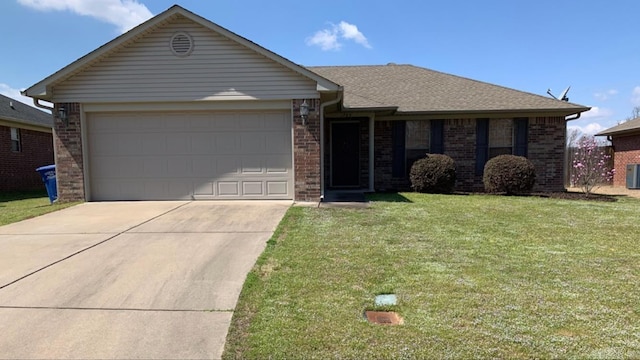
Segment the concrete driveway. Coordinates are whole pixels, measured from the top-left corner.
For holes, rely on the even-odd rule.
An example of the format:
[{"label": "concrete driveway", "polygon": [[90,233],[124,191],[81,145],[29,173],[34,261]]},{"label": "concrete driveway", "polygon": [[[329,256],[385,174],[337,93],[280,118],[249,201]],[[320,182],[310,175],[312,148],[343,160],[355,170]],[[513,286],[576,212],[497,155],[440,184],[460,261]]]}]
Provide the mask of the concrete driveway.
[{"label": "concrete driveway", "polygon": [[220,358],[231,318],[245,277],[256,261],[291,202],[235,201],[231,202],[131,202],[87,203],[0,228],[0,358],[82,358],[87,359],[130,358]]}]

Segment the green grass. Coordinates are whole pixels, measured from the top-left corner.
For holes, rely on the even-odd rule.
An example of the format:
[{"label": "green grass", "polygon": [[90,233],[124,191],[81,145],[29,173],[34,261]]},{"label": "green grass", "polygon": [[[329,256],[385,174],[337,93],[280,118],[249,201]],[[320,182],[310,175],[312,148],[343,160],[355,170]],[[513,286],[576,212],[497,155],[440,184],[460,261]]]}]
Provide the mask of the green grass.
[{"label": "green grass", "polygon": [[[233,318],[223,358],[298,358],[302,359],[357,358],[640,358],[640,222],[640,200],[623,198],[615,202],[575,201],[530,197],[475,196],[406,194],[371,197],[377,201],[368,209],[326,209],[294,207],[287,214],[247,279]],[[364,309],[374,309],[374,295],[391,292],[399,296],[399,304],[393,308],[404,318],[404,326],[370,325],[363,317]]]},{"label": "green grass", "polygon": [[46,191],[34,191],[30,192],[16,192],[0,193],[0,226],[27,219],[72,206],[78,203],[67,203],[57,204],[59,203],[50,204]]}]

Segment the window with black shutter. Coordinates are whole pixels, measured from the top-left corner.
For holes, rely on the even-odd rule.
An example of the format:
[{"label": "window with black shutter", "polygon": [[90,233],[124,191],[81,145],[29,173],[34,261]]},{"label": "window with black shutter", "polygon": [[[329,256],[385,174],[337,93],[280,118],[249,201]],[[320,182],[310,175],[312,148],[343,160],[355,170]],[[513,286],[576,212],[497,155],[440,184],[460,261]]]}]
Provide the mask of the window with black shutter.
[{"label": "window with black shutter", "polygon": [[405,121],[396,121],[392,123],[392,177],[403,178],[406,176],[405,167],[405,138],[406,126]]},{"label": "window with black shutter", "polygon": [[444,154],[444,120],[431,120],[430,127],[430,136],[431,140],[430,145],[430,153],[437,154]]},{"label": "window with black shutter", "polygon": [[484,118],[482,119],[477,119],[476,122],[476,170],[475,168],[476,175],[482,175],[484,168],[484,166],[488,159],[489,127],[489,119]]}]

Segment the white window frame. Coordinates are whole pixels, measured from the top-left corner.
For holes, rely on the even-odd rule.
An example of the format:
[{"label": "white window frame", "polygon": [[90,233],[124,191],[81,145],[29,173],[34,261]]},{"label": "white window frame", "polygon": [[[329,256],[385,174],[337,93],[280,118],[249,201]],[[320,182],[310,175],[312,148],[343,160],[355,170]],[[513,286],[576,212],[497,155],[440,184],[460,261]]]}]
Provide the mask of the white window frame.
[{"label": "white window frame", "polygon": [[21,142],[20,129],[11,127],[10,129],[11,145],[11,151],[14,152],[20,152],[22,151]]}]

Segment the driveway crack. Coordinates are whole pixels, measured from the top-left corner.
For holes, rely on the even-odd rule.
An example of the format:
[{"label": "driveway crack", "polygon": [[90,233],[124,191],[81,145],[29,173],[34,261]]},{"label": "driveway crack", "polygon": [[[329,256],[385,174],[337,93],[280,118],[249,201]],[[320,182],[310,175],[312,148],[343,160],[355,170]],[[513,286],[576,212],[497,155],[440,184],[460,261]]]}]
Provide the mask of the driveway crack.
[{"label": "driveway crack", "polygon": [[71,254],[35,270],[12,281],[6,284],[0,286],[0,290],[5,288],[22,280],[55,265],[98,246],[107,242],[129,231],[147,223],[167,214],[184,206],[185,206],[193,201],[185,202],[185,203],[170,209],[162,213],[148,219],[127,229],[113,235],[97,243],[77,251]]}]

